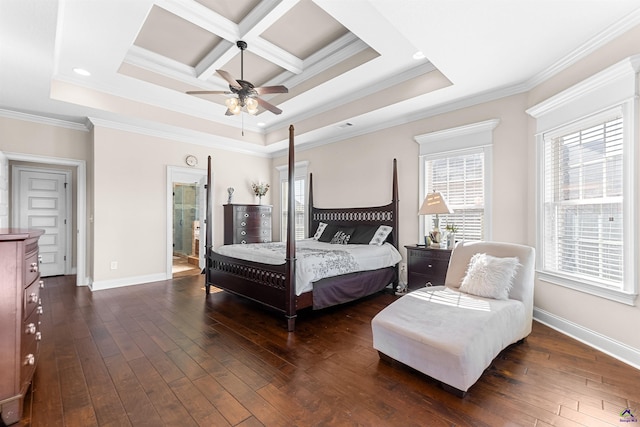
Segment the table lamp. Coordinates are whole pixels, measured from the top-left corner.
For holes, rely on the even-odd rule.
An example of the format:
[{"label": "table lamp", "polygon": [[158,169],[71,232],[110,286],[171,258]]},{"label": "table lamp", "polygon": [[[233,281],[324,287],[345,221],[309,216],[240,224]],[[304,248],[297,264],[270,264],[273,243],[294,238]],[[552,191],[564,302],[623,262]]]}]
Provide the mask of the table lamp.
[{"label": "table lamp", "polygon": [[[454,212],[448,205],[441,193],[434,190],[432,193],[428,193],[421,206],[418,213],[420,215],[431,215],[435,214],[433,231],[429,233],[429,238],[430,236],[433,245],[438,247],[441,240],[441,234],[439,228],[439,214],[449,214]],[[425,236],[425,244],[428,245],[427,240],[428,242],[427,236]]]}]

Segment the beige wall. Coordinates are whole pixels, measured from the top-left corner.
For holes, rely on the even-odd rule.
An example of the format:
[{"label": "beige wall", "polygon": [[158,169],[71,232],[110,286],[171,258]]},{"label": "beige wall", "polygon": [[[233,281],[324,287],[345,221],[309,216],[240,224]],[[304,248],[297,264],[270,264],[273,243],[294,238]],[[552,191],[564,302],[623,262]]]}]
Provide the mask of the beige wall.
[{"label": "beige wall", "polygon": [[[404,246],[419,243],[419,218],[417,214],[419,206],[419,147],[414,138],[418,135],[498,118],[500,122],[494,131],[493,139],[492,216],[493,239],[518,243],[530,243],[527,237],[529,212],[527,204],[527,191],[529,168],[527,153],[527,117],[524,111],[526,95],[518,95],[384,130],[337,143],[297,152],[296,161],[309,160],[309,172],[313,172],[314,188],[314,203],[319,207],[375,206],[389,203],[391,199],[392,159],[397,157],[398,163],[400,211],[399,220],[401,254],[406,258]],[[288,159],[281,157],[274,160],[274,166],[285,165]],[[271,179],[277,183],[278,173],[274,172]]]},{"label": "beige wall", "polygon": [[[168,246],[172,244],[172,236],[167,236],[167,166],[185,166],[184,160],[187,154],[195,155],[199,161],[197,168],[206,169],[207,156],[212,155],[214,206],[214,247],[221,245],[223,237],[222,207],[227,201],[227,187],[235,187],[234,203],[254,203],[255,199],[250,190],[251,181],[266,180],[270,172],[270,159],[227,151],[215,150],[202,146],[183,143],[147,135],[104,127],[96,126],[94,130],[94,142],[93,205],[92,209],[94,242],[93,247],[94,264],[93,277],[95,284],[138,283],[146,279],[157,280],[166,273],[166,254]],[[111,269],[112,260],[118,263],[117,269]],[[269,203],[270,198],[268,193],[262,203]]]}]

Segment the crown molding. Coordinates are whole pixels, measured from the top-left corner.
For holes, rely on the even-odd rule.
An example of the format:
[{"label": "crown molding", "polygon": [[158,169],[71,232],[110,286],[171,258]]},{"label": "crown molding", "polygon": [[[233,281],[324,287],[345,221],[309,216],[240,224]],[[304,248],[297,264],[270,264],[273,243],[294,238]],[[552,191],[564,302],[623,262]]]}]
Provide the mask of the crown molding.
[{"label": "crown molding", "polygon": [[112,129],[128,132],[175,141],[183,142],[217,149],[260,157],[270,157],[266,148],[252,144],[240,142],[236,140],[218,136],[213,141],[211,135],[193,131],[188,131],[179,129],[165,130],[120,122],[93,117],[87,117],[92,125]]},{"label": "crown molding", "polygon": [[640,24],[640,8],[607,28],[561,59],[526,82],[526,86],[531,89],[549,79],[597,50],[616,38]]},{"label": "crown molding", "polygon": [[59,119],[33,114],[4,109],[0,109],[0,116],[13,119],[32,122],[52,126],[70,129],[73,130],[88,132],[89,128],[85,124]]}]

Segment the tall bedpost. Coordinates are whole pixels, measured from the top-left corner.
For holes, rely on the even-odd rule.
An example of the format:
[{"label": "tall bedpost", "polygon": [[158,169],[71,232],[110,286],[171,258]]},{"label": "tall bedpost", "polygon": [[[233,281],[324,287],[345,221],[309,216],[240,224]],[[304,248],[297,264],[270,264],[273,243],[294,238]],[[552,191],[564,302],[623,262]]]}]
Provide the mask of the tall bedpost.
[{"label": "tall bedpost", "polygon": [[285,277],[286,297],[285,314],[287,321],[287,326],[289,333],[295,330],[296,309],[296,298],[295,279],[296,257],[295,234],[295,163],[294,140],[294,126],[290,125],[289,129],[288,166],[288,183],[287,216],[287,234],[286,257],[286,279]]},{"label": "tall bedpost", "polygon": [[313,178],[312,173],[309,174],[308,205],[307,209],[308,215],[308,236],[309,238],[313,236],[315,232],[313,228],[313,205],[314,207],[313,200]]},{"label": "tall bedpost", "polygon": [[397,159],[394,158],[393,161],[392,201],[393,206],[394,210],[394,216],[393,220],[394,224],[393,243],[396,248],[398,248],[399,242],[399,235],[398,231],[399,219],[399,206],[398,187],[397,164]]},{"label": "tall bedpost", "polygon": [[212,183],[211,177],[212,175],[211,156],[208,156],[206,190],[206,218],[205,222],[206,226],[205,247],[205,285],[206,295],[209,295],[211,283],[211,258],[210,253],[212,249],[212,231],[213,227],[212,214],[212,187],[211,189]]},{"label": "tall bedpost", "polygon": [[[393,244],[398,250],[399,246],[399,202],[398,187],[397,164],[397,159],[393,158],[393,170],[392,193],[392,201],[394,214],[393,223]],[[393,289],[395,293],[398,288],[400,277],[400,264],[397,264],[395,270],[395,279],[393,283]]]}]

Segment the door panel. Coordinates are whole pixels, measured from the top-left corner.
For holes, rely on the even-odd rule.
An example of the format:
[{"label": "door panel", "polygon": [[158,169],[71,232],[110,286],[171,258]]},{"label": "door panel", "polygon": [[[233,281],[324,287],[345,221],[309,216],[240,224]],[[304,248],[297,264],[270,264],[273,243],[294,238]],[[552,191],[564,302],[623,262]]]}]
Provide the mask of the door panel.
[{"label": "door panel", "polygon": [[39,172],[32,169],[18,169],[19,188],[18,195],[19,213],[18,217],[19,221],[18,228],[32,228],[45,229],[45,234],[39,239],[39,250],[41,258],[40,270],[42,277],[65,274],[67,244],[66,233],[66,208],[67,204],[65,183],[67,182],[67,174],[63,172]]}]

